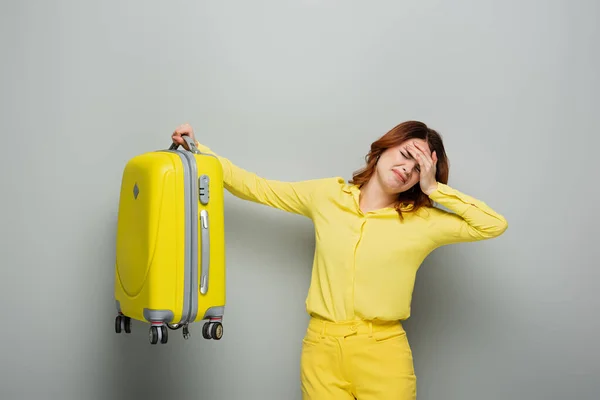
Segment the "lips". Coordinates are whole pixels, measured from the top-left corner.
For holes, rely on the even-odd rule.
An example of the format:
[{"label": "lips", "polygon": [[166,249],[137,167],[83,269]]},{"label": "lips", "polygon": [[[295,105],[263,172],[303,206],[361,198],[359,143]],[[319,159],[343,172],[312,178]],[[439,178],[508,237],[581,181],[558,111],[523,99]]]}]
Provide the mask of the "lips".
[{"label": "lips", "polygon": [[400,173],[400,172],[396,170],[392,170],[393,172],[399,179],[402,183],[406,183],[406,177]]}]

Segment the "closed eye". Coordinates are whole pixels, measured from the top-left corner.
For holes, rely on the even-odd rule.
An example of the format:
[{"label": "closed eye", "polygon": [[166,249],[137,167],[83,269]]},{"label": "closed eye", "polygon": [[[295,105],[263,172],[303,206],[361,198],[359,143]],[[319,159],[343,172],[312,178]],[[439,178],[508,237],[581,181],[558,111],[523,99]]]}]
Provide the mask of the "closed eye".
[{"label": "closed eye", "polygon": [[[414,160],[414,157],[409,153],[408,155],[406,154],[401,150],[399,151],[403,157],[407,159],[411,159]],[[417,171],[418,172],[420,173],[420,166],[417,164],[415,168]]]}]

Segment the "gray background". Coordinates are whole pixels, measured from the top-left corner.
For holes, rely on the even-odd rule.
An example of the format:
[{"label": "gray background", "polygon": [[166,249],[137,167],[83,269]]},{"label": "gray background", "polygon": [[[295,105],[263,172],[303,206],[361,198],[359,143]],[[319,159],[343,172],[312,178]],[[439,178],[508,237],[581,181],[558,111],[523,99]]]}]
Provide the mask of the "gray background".
[{"label": "gray background", "polygon": [[308,220],[227,197],[228,300],[224,340],[215,343],[201,339],[200,327],[194,327],[192,339],[184,342],[178,331],[167,346],[149,346],[146,325],[136,323],[131,337],[114,334],[113,269],[116,215],[122,167],[135,154],[170,146],[170,132],[180,123],[191,122],[200,140],[242,167],[270,178],[292,180],[338,175],[348,178],[360,166],[370,143],[403,119],[421,119],[443,133],[451,160],[451,185],[486,202],[508,217],[509,229],[499,240],[441,248],[428,258],[419,274],[411,318],[406,325],[414,352],[420,400],[599,399],[598,236],[597,186],[599,32],[600,3],[593,1],[253,1],[94,1],[3,1],[0,14],[1,68],[1,270],[0,399],[299,399],[299,351],[307,320],[304,310],[313,250],[312,228]]}]

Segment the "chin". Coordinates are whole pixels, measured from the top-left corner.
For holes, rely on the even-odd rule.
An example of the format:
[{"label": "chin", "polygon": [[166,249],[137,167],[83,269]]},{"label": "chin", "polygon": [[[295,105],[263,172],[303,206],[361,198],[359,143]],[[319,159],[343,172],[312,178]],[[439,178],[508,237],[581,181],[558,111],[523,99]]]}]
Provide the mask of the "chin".
[{"label": "chin", "polygon": [[399,186],[395,185],[397,186],[391,186],[387,187],[387,193],[390,194],[396,195],[401,193],[404,192],[409,189],[405,185],[401,186]]},{"label": "chin", "polygon": [[415,185],[408,184],[406,184],[404,185],[396,191],[397,194],[409,191]]}]

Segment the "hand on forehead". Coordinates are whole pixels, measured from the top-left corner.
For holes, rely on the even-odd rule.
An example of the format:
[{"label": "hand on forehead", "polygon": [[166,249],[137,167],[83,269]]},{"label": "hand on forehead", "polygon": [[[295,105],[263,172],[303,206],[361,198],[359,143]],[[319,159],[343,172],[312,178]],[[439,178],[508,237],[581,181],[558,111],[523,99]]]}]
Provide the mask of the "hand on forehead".
[{"label": "hand on forehead", "polygon": [[403,143],[403,146],[407,146],[405,145],[411,144],[415,145],[422,150],[427,152],[432,153],[433,150],[431,149],[426,141],[422,139],[410,139]]}]

